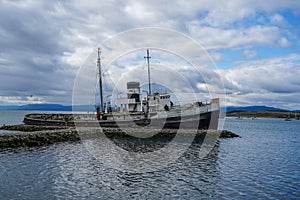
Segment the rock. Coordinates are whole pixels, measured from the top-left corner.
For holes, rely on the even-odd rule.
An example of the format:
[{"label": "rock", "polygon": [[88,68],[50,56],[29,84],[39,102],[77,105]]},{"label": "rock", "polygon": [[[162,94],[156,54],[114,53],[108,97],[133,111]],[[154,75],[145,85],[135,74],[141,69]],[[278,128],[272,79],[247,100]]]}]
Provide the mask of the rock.
[{"label": "rock", "polygon": [[220,137],[221,138],[229,138],[240,137],[240,136],[230,131],[226,130],[222,130]]},{"label": "rock", "polygon": [[[10,148],[30,146],[39,146],[47,144],[52,144],[57,142],[74,141],[79,141],[77,140],[99,137],[99,129],[92,127],[85,127],[81,129],[77,129],[73,127],[63,127],[65,126],[57,127],[39,126],[17,125],[11,126],[0,127],[5,130],[15,130],[23,132],[0,134],[0,148]],[[154,129],[142,129],[129,128],[125,129],[111,128],[103,128],[102,130],[106,137],[111,138],[120,138],[120,137],[136,139],[136,137],[130,136],[125,132],[135,133],[135,135],[142,135],[146,138],[160,139],[161,138],[171,138],[178,134],[183,137],[190,137],[203,138],[208,134],[218,134],[214,136],[222,138],[228,138],[239,137],[239,136],[229,131],[224,130],[220,131],[215,130],[203,131],[187,130],[183,130],[179,131],[175,129],[168,129],[164,130]]]}]

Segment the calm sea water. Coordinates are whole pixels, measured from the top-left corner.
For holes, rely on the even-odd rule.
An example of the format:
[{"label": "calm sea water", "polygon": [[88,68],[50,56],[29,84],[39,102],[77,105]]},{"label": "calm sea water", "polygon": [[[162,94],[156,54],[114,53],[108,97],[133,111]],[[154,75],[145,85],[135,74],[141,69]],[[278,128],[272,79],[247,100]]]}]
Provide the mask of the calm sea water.
[{"label": "calm sea water", "polygon": [[[0,150],[0,199],[133,199],[260,199],[300,199],[300,121],[293,121],[287,122],[281,119],[259,119],[253,120],[249,119],[237,120],[233,118],[225,120],[224,128],[239,134],[241,138],[225,139],[220,140],[210,154],[204,158],[198,158],[199,144],[195,144],[181,157],[174,163],[158,171],[145,173],[132,173],[120,171],[106,167],[101,160],[97,160],[89,153],[81,142],[61,143],[40,147],[30,148],[4,149]],[[22,115],[25,113],[15,113],[8,111],[4,114],[0,111],[0,120],[7,119],[13,115]]]}]

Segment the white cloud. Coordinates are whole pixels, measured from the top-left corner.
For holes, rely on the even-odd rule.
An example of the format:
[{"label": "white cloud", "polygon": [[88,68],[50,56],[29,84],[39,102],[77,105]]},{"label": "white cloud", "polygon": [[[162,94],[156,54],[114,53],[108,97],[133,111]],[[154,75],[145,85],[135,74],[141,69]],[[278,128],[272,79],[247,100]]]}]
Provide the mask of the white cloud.
[{"label": "white cloud", "polygon": [[[255,45],[281,48],[293,46],[292,40],[299,41],[299,37],[293,30],[294,28],[284,16],[281,11],[299,13],[300,2],[290,0],[275,2],[270,0],[253,2],[249,0],[220,1],[202,0],[189,2],[178,0],[163,3],[159,0],[150,1],[100,1],[96,0],[84,1],[8,1],[2,0],[0,4],[0,96],[4,97],[2,103],[25,102],[28,94],[33,94],[46,102],[71,103],[72,90],[75,74],[91,52],[102,41],[120,32],[134,28],[149,27],[153,26],[174,29],[190,36],[209,50],[214,60],[222,60],[220,50],[244,49],[244,56],[253,59],[256,54]],[[274,58],[242,64],[238,67],[225,72],[228,90],[238,96],[245,93],[258,94],[257,91],[272,93],[274,88],[284,91],[285,85],[290,89],[296,86],[289,81],[280,87],[271,83],[272,79],[278,81],[282,77],[294,81],[296,73],[288,73],[280,77],[276,77],[284,72],[277,62],[273,68]],[[210,61],[206,55],[194,55],[190,45],[181,40],[168,38],[164,35],[157,37],[149,35],[134,35],[125,41],[134,45],[139,42],[145,41],[149,44],[154,40],[191,55],[202,61]],[[177,65],[176,70],[194,78],[195,82],[202,89],[203,83],[185,68]],[[282,58],[281,63],[287,63],[289,71],[295,71],[300,60],[294,60],[292,64]],[[212,82],[218,82],[215,72],[203,72],[205,77],[212,80],[209,87],[213,87]],[[272,72],[268,78],[256,79],[266,71]],[[245,85],[239,77],[238,69],[244,73],[240,75],[247,80]],[[132,69],[124,65],[123,71]],[[264,20],[258,20],[263,14]],[[18,100],[13,100],[16,95]],[[252,83],[257,80],[257,84]],[[18,101],[19,97],[23,101]]]},{"label": "white cloud", "polygon": [[243,55],[247,58],[251,58],[255,56],[256,54],[256,52],[255,51],[250,49],[246,49],[243,53]]},{"label": "white cloud", "polygon": [[277,13],[273,15],[270,17],[270,22],[275,25],[282,26],[287,26],[289,23],[285,20],[283,16]]},{"label": "white cloud", "polygon": [[287,38],[283,37],[282,36],[279,40],[279,45],[283,47],[287,47],[290,46],[290,43]]},{"label": "white cloud", "polygon": [[300,55],[295,54],[287,56],[269,59],[264,59],[241,63],[237,67],[220,72],[224,75],[225,86],[228,94],[228,99],[231,104],[242,105],[261,104],[270,105],[268,106],[276,105],[285,108],[293,109],[293,108],[283,104],[283,101],[293,105],[298,103],[298,99],[293,97],[298,97],[300,89],[300,79],[298,78],[300,75]]},{"label": "white cloud", "polygon": [[250,45],[276,46],[286,46],[288,43],[287,39],[281,37],[280,30],[275,26],[265,26],[257,25],[247,28],[240,28],[224,29],[209,27],[202,27],[198,24],[194,22],[187,26],[189,31],[191,35],[202,43],[206,48],[211,49],[225,49],[242,47],[246,47]]},{"label": "white cloud", "polygon": [[125,9],[124,9],[126,14],[136,20],[143,22],[148,21],[153,21],[151,20],[157,21],[156,19],[160,16],[156,15],[159,13],[152,12],[149,8],[148,10],[148,5],[143,4],[140,2],[133,2],[130,4],[126,5]]},{"label": "white cloud", "polygon": [[[28,96],[24,98],[25,97],[17,96],[0,96],[0,106],[1,104],[6,105],[12,105],[29,104],[38,104],[45,103],[45,102],[42,98],[38,97]],[[6,103],[10,102],[9,103],[9,104]]]}]

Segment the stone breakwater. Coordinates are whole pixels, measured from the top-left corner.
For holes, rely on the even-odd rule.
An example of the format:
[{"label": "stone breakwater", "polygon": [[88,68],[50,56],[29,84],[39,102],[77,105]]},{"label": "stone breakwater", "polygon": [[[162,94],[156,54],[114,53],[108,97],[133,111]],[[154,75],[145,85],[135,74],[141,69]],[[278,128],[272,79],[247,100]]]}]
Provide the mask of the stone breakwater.
[{"label": "stone breakwater", "polygon": [[12,148],[29,146],[39,146],[47,144],[52,144],[57,142],[72,141],[76,141],[80,139],[79,135],[77,133],[76,129],[59,129],[57,130],[48,130],[40,131],[28,132],[8,133],[0,134],[0,148]]},{"label": "stone breakwater", "polygon": [[170,137],[174,137],[176,134],[180,134],[183,137],[194,136],[197,138],[202,138],[206,136],[206,134],[217,134],[221,138],[228,138],[239,137],[239,136],[229,131],[224,130],[220,131],[213,130],[203,131],[188,130],[184,130],[184,132],[179,132],[174,129],[161,130],[149,129],[140,129],[130,128],[126,129],[108,128],[101,129],[93,127],[84,127],[76,129],[75,127],[59,127],[39,126],[17,125],[12,126],[4,126],[0,128],[1,130],[19,131],[12,133],[6,133],[0,134],[0,148],[11,148],[31,146],[39,146],[48,144],[52,144],[57,142],[78,141],[84,139],[98,138],[100,136],[105,136],[109,138],[119,138],[119,137],[131,139],[132,138],[137,138],[126,134],[128,133],[132,133],[136,136],[143,136],[143,138],[150,137],[157,139]]}]

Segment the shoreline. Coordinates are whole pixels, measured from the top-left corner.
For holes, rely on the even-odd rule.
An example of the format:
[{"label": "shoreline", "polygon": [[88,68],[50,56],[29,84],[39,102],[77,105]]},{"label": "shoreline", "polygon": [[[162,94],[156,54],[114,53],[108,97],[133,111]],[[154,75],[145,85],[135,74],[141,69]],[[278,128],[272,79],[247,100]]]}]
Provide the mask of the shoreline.
[{"label": "shoreline", "polygon": [[104,133],[106,137],[111,138],[117,138],[136,139],[137,137],[130,136],[126,132],[134,133],[136,135],[142,135],[144,139],[153,140],[167,138],[171,138],[178,134],[183,137],[187,137],[204,138],[207,134],[217,136],[220,138],[230,138],[239,137],[238,135],[229,131],[225,130],[199,130],[195,132],[195,130],[188,130],[180,131],[180,133],[175,129],[166,129],[162,130],[150,129],[140,129],[128,128],[124,129],[110,128],[104,128],[102,133],[99,128],[91,127],[86,127],[78,129],[78,130],[74,127],[59,127],[35,126],[20,124],[22,125],[18,125],[2,126],[0,129],[2,130],[17,131],[19,132],[8,133],[10,132],[0,134],[0,149],[5,148],[29,147],[46,145],[49,144],[53,144],[59,142],[77,141],[85,139],[89,139],[98,138]]},{"label": "shoreline", "polygon": [[295,112],[276,111],[231,111],[233,112],[228,112],[220,115],[223,117],[227,117],[246,118],[270,118],[287,119],[285,118],[300,120],[300,113],[296,112],[296,115]]}]

